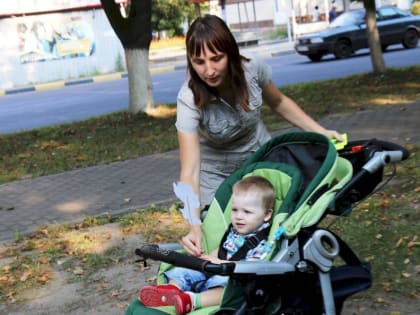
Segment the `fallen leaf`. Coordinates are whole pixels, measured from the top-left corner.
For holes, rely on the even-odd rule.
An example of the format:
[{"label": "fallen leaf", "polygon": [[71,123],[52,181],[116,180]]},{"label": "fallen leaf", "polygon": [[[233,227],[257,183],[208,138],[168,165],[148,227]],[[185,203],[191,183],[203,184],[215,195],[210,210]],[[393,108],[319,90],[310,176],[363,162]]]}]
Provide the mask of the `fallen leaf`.
[{"label": "fallen leaf", "polygon": [[24,282],[32,276],[34,274],[30,271],[27,271],[25,272],[21,275],[20,280],[22,282]]},{"label": "fallen leaf", "polygon": [[401,237],[398,241],[397,240],[396,247],[398,247],[404,243],[408,240],[408,237],[406,236]]},{"label": "fallen leaf", "polygon": [[80,154],[76,156],[75,155],[75,160],[80,161],[85,161],[86,160],[86,156],[85,156],[81,154]]},{"label": "fallen leaf", "polygon": [[388,282],[384,283],[383,284],[383,288],[385,292],[390,292],[392,291],[391,286],[392,285]]},{"label": "fallen leaf", "polygon": [[381,202],[379,204],[380,207],[384,208],[389,207],[390,203],[389,200],[388,200],[384,199],[386,200],[381,200]]},{"label": "fallen leaf", "polygon": [[8,265],[4,265],[2,268],[2,270],[6,273],[10,272],[11,268],[11,265],[7,264]]},{"label": "fallen leaf", "polygon": [[79,267],[75,267],[73,271],[73,274],[77,275],[81,275],[85,272],[84,271],[81,267],[77,266]]},{"label": "fallen leaf", "polygon": [[365,210],[369,208],[369,203],[365,203],[361,205],[360,206],[361,209],[365,209]]},{"label": "fallen leaf", "polygon": [[85,234],[84,237],[84,239],[91,241],[93,241],[95,237],[93,235],[89,234]]},{"label": "fallen leaf", "polygon": [[15,297],[13,297],[17,294],[16,293],[15,291],[11,291],[7,293],[6,296],[8,298],[8,302],[11,303],[15,303],[16,301]]},{"label": "fallen leaf", "polygon": [[0,283],[7,283],[9,281],[9,277],[7,276],[0,276]]},{"label": "fallen leaf", "polygon": [[49,263],[49,259],[47,257],[43,256],[40,256],[38,260],[40,264],[47,264]]},{"label": "fallen leaf", "polygon": [[48,275],[46,274],[44,274],[42,275],[37,278],[37,282],[43,284],[45,284],[49,279]]},{"label": "fallen leaf", "polygon": [[114,297],[119,295],[121,293],[117,290],[115,290],[111,292],[111,296],[113,296]]},{"label": "fallen leaf", "polygon": [[38,230],[39,233],[45,236],[48,236],[49,232],[47,227],[40,227]]},{"label": "fallen leaf", "polygon": [[148,283],[152,283],[156,282],[157,277],[155,276],[148,278],[147,281]]},{"label": "fallen leaf", "polygon": [[368,226],[370,226],[372,223],[372,221],[368,220],[366,222],[365,220],[365,225]]}]

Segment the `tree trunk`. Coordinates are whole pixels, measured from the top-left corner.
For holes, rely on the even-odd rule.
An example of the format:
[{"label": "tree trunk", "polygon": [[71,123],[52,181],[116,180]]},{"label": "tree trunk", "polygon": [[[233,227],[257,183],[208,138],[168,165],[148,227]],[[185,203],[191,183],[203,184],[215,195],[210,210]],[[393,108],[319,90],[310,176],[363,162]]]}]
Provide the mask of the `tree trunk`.
[{"label": "tree trunk", "polygon": [[101,0],[102,6],[108,18],[111,25],[122,44],[124,48],[126,56],[129,87],[129,111],[135,115],[140,111],[145,112],[154,107],[151,76],[148,65],[148,59],[150,43],[152,38],[151,19],[151,14],[152,0],[131,0],[128,17],[124,18],[121,14],[118,4],[113,0]]},{"label": "tree trunk", "polygon": [[195,13],[196,17],[201,17],[201,15],[200,4],[198,3],[194,3],[195,9]]},{"label": "tree trunk", "polygon": [[370,49],[370,54],[373,68],[373,72],[378,73],[384,73],[386,70],[386,68],[382,52],[380,38],[377,26],[376,19],[376,9],[375,0],[364,0],[364,4],[366,11],[366,19],[368,44]]},{"label": "tree trunk", "polygon": [[152,80],[148,64],[149,50],[144,48],[135,48],[133,49],[125,49],[127,63],[127,67],[129,88],[129,111],[134,114],[140,112],[146,112],[150,110],[154,107],[153,91],[152,86]]}]

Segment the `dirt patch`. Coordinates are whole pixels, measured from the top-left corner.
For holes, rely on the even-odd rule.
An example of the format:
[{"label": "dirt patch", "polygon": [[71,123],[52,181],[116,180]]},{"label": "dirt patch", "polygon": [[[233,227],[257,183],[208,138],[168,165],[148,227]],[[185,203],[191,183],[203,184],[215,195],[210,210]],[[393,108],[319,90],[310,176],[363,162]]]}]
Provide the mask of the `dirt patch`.
[{"label": "dirt patch", "polygon": [[[38,315],[75,314],[106,315],[123,314],[128,305],[136,298],[139,289],[155,278],[159,263],[150,260],[148,267],[144,268],[142,264],[137,262],[134,252],[135,248],[145,243],[143,238],[139,235],[124,236],[114,224],[109,224],[104,226],[92,228],[89,233],[96,235],[106,235],[106,247],[118,245],[122,250],[119,254],[118,262],[106,268],[101,268],[88,275],[74,275],[74,269],[66,269],[62,261],[52,266],[51,281],[40,288],[28,290],[19,294],[19,302],[12,304],[0,303],[0,314],[17,315]],[[420,299],[404,298],[391,294],[386,296],[368,299],[356,297],[347,301],[342,315],[387,315],[420,315]]]},{"label": "dirt patch", "polygon": [[124,250],[117,263],[107,268],[102,268],[86,276],[81,275],[77,276],[72,272],[63,268],[62,264],[58,263],[52,266],[51,281],[40,288],[28,290],[19,294],[19,302],[12,304],[0,303],[0,314],[19,315],[29,314],[33,315],[72,314],[96,314],[107,315],[122,314],[131,301],[136,298],[139,290],[149,279],[153,279],[156,275],[158,263],[151,261],[146,269],[141,263],[136,263],[134,252],[135,248],[145,242],[140,235],[123,236],[117,232],[119,230],[110,225],[95,228],[95,232],[112,233],[109,242],[109,246],[117,245]]}]

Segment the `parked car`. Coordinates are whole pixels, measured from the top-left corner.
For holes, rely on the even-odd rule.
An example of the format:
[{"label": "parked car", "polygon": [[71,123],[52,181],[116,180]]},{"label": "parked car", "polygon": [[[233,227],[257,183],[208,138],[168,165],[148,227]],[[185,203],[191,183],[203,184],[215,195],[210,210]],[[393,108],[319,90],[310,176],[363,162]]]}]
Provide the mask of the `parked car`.
[{"label": "parked car", "polygon": [[[312,61],[319,61],[325,55],[332,53],[337,59],[346,58],[350,56],[359,49],[368,48],[368,44],[365,17],[365,9],[344,12],[340,15],[331,23],[327,29],[320,32],[303,35],[297,38],[295,49],[297,53],[307,56]],[[393,6],[385,6],[377,9],[376,15],[382,50],[385,51],[389,45],[397,44],[401,44],[406,48],[415,48],[418,44],[420,33],[420,16],[415,16],[405,11]]]}]

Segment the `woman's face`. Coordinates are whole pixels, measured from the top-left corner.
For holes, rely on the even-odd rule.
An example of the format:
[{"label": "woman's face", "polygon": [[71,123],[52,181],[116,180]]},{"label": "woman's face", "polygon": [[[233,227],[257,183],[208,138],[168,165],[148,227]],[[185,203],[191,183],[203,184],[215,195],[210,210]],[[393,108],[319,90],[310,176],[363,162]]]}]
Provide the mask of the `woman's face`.
[{"label": "woman's face", "polygon": [[228,73],[228,57],[226,53],[221,52],[217,51],[214,53],[208,49],[207,45],[205,45],[200,56],[196,56],[190,57],[190,61],[193,68],[202,81],[211,87],[216,88],[223,83]]}]

